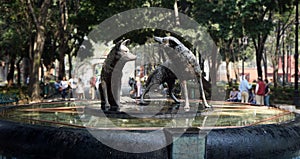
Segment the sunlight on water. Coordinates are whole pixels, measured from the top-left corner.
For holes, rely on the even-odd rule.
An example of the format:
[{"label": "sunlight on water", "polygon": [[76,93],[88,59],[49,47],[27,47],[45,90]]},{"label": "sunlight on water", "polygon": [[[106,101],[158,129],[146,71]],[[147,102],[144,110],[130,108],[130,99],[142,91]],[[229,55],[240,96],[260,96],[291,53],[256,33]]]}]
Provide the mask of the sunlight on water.
[{"label": "sunlight on water", "polygon": [[[191,127],[189,126],[198,127],[204,127],[209,124],[205,123],[207,118],[217,118],[216,123],[213,123],[215,127],[227,127],[248,126],[260,124],[270,124],[286,122],[293,120],[296,116],[292,113],[274,108],[252,106],[248,105],[234,104],[230,105],[226,104],[213,104],[214,109],[201,110],[191,118],[192,117],[178,116],[174,117],[176,113],[174,106],[168,105],[160,106],[158,103],[146,106],[141,106],[133,104],[122,107],[122,111],[125,112],[108,118],[102,113],[89,113],[84,111],[86,107],[99,112],[100,110],[100,103],[74,102],[63,102],[61,103],[54,103],[26,106],[20,106],[4,110],[0,115],[0,118],[7,120],[31,124],[35,124],[56,126],[77,127],[85,127],[108,128],[119,127],[123,128],[148,127]],[[139,114],[139,117],[131,117],[132,113]],[[174,110],[170,113],[169,109],[173,109]]]}]

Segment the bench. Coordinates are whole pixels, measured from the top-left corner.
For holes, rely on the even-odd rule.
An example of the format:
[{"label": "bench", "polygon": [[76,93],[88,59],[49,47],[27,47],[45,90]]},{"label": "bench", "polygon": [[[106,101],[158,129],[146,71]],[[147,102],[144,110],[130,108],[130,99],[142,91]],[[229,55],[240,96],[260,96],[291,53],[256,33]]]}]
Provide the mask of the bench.
[{"label": "bench", "polygon": [[10,104],[15,102],[17,105],[19,100],[16,94],[0,94],[0,104]]}]

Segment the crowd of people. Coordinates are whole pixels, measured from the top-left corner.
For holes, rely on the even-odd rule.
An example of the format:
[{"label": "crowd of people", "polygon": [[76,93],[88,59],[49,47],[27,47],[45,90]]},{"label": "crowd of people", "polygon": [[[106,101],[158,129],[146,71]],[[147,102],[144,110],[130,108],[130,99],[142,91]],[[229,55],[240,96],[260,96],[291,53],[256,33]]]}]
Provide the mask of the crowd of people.
[{"label": "crowd of people", "polygon": [[[60,95],[62,99],[71,98],[83,99],[87,99],[85,91],[85,85],[81,78],[76,79],[73,77],[71,77],[68,81],[66,77],[63,77],[61,80],[57,79],[54,84],[55,89],[56,93],[54,93]],[[97,83],[99,86],[99,82],[100,78],[92,77],[91,76],[89,83],[90,84],[88,92],[89,94],[89,99],[96,99],[97,97]]]},{"label": "crowd of people", "polygon": [[[249,81],[249,76],[242,76],[238,88],[235,86],[233,86],[229,94],[227,101],[234,102],[248,103],[257,105],[261,105],[270,106],[270,93],[271,95],[270,84],[267,79],[264,80],[260,77],[258,77],[257,81],[253,81],[253,83],[256,83],[254,87]],[[56,94],[60,94],[62,99],[68,98],[86,99],[85,86],[81,78],[75,79],[72,76],[68,81],[66,77],[64,77],[60,80],[56,80],[54,85],[56,90]],[[89,94],[89,99],[96,99],[98,95],[97,87],[100,82],[100,77],[96,78],[97,77],[91,77],[89,83],[90,84],[88,92]],[[130,92],[130,96],[134,98],[139,97],[140,94],[139,81],[133,78],[129,78],[129,84],[132,89]]]},{"label": "crowd of people", "polygon": [[258,77],[257,81],[254,81],[254,83],[256,83],[254,87],[250,82],[249,84],[249,77],[247,76],[242,76],[240,80],[239,88],[235,87],[233,87],[229,94],[229,99],[228,97],[227,101],[234,102],[248,103],[257,105],[261,105],[270,106],[270,93],[271,95],[270,85],[269,81],[267,79],[263,80],[262,77]]}]

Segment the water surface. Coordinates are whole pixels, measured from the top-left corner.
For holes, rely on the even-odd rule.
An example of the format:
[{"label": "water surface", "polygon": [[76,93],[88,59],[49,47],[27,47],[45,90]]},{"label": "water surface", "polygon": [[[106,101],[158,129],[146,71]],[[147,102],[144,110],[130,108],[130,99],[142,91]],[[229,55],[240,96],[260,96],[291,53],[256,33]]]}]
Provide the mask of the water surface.
[{"label": "water surface", "polygon": [[[196,110],[199,104],[191,103],[191,111],[189,112],[184,111],[182,106],[178,106],[167,103],[152,103],[146,106],[141,106],[134,103],[123,105],[120,110],[123,113],[114,113],[106,116],[100,109],[100,102],[78,101],[73,102],[64,102],[37,104],[26,106],[19,106],[7,109],[6,109],[0,113],[0,118],[7,120],[19,122],[23,123],[45,125],[51,126],[80,127],[103,128],[142,128],[181,127],[219,128],[247,126],[262,124],[274,124],[288,122],[295,119],[295,114],[280,109],[261,106],[244,105],[239,103],[219,103],[215,102],[212,104],[213,108]],[[89,111],[85,111],[85,107],[89,109]]]}]

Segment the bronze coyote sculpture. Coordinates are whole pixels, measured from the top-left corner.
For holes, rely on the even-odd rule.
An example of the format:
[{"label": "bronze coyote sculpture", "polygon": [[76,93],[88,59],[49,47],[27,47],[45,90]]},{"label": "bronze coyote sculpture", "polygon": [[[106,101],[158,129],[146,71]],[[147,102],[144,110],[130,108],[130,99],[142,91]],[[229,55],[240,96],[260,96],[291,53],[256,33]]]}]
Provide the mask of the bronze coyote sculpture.
[{"label": "bronze coyote sculpture", "polygon": [[108,55],[102,67],[101,74],[101,83],[99,87],[99,91],[101,96],[101,109],[105,109],[109,106],[110,110],[115,111],[119,109],[120,103],[121,80],[122,76],[122,70],[126,62],[135,60],[137,56],[132,54],[127,47],[129,43],[129,39],[126,40],[117,42]]},{"label": "bronze coyote sculpture", "polygon": [[202,77],[202,72],[199,64],[196,58],[192,52],[180,42],[177,38],[173,37],[155,37],[155,41],[160,42],[158,43],[164,44],[173,49],[175,49],[171,52],[175,54],[173,59],[168,60],[156,68],[146,81],[146,88],[141,97],[141,104],[145,103],[144,100],[145,95],[147,94],[152,86],[156,84],[161,84],[165,82],[168,84],[169,90],[169,96],[177,103],[179,103],[178,99],[174,95],[172,92],[172,88],[174,87],[175,79],[180,79],[182,83],[182,86],[184,94],[185,104],[184,109],[189,109],[190,108],[189,104],[187,86],[186,80],[192,79],[196,79],[199,85],[199,90],[203,99],[203,103],[205,107],[210,107],[206,100],[205,93],[203,88]]}]

